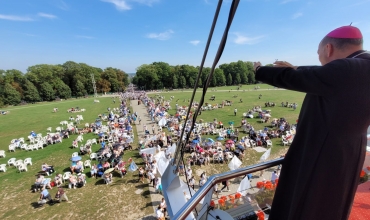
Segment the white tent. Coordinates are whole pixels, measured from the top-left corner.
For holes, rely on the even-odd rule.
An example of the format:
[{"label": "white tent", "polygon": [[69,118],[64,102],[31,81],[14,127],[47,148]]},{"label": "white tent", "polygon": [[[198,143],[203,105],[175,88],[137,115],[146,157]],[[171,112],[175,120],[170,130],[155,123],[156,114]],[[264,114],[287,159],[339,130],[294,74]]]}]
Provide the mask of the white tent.
[{"label": "white tent", "polygon": [[159,126],[163,127],[164,126],[167,124],[167,119],[166,121],[165,117],[161,117],[163,118],[159,120],[158,125]]},{"label": "white tent", "polygon": [[245,196],[247,192],[246,191],[246,190],[251,188],[250,181],[247,176],[241,181],[241,182],[237,190],[237,192],[241,193],[244,197]]},{"label": "white tent", "polygon": [[236,156],[234,156],[228,165],[228,168],[229,166],[230,170],[234,170],[238,168],[239,168],[242,163]]},{"label": "white tent", "polygon": [[165,152],[167,153],[174,154],[176,150],[176,144],[174,143],[173,142],[172,146],[168,147],[167,151]]},{"label": "white tent", "polygon": [[158,168],[158,170],[160,173],[162,175],[166,169],[168,165],[170,160],[166,158],[164,153],[163,151],[159,151],[161,152],[157,153],[154,157],[157,162]]},{"label": "white tent", "polygon": [[144,154],[150,154],[154,155],[156,152],[156,148],[144,148],[146,149],[142,149],[140,150],[140,154],[146,153]]},{"label": "white tent", "polygon": [[263,162],[267,160],[270,155],[271,151],[271,148],[269,149],[261,156],[260,161]]}]

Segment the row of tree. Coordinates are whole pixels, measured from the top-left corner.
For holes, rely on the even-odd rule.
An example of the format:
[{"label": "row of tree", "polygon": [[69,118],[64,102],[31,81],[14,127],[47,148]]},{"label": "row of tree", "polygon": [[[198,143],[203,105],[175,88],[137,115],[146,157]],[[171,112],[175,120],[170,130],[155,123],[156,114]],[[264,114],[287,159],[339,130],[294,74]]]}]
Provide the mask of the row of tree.
[{"label": "row of tree", "polygon": [[[171,89],[194,87],[199,70],[199,67],[189,66],[191,65],[183,65],[171,66],[167,63],[163,62],[154,62],[151,64],[144,64],[137,68],[136,75],[132,78],[132,83],[143,89],[149,90],[166,88]],[[227,64],[223,64],[215,69],[213,76],[210,80],[210,87],[229,85],[250,84],[255,83],[255,77],[253,69],[253,64],[250,62],[238,61]],[[201,77],[198,82],[198,86],[202,86],[210,72],[211,68],[207,67],[203,68]]]},{"label": "row of tree", "polygon": [[73,97],[80,97],[94,93],[93,85],[91,76],[93,75],[96,83],[97,92],[116,92],[123,91],[129,83],[129,76],[123,71],[115,68],[109,67],[103,70],[99,68],[93,67],[83,63],[77,63],[69,61],[61,65],[52,65],[42,64],[29,67],[25,74],[18,70],[0,70],[0,106],[7,105],[19,105],[22,101],[27,102],[51,101],[57,98],[66,99]]}]

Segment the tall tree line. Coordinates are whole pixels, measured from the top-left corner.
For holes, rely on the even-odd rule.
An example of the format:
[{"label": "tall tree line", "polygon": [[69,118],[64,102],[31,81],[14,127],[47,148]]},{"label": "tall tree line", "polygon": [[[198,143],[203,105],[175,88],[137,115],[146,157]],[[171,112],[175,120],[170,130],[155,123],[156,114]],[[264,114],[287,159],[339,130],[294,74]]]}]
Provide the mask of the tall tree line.
[{"label": "tall tree line", "polygon": [[50,101],[54,100],[58,97],[61,99],[67,99],[73,97],[79,97],[94,93],[91,77],[92,73],[96,82],[96,87],[98,92],[116,92],[123,91],[129,83],[129,76],[122,70],[110,67],[103,70],[99,68],[93,67],[83,63],[76,63],[71,60],[61,65],[55,65],[41,64],[29,67],[25,74],[18,70],[0,70],[0,106],[7,105],[19,105],[22,101],[27,102]]},{"label": "tall tree line", "polygon": [[[154,62],[151,64],[144,64],[137,68],[136,75],[132,78],[132,83],[138,86],[139,88],[147,90],[158,89],[173,89],[194,87],[197,75],[199,71],[199,67],[195,67],[190,65],[183,65],[171,66],[167,63],[163,62]],[[212,87],[229,85],[250,84],[255,83],[255,76],[253,70],[253,64],[250,62],[239,61],[220,65],[215,71],[210,81],[210,86]],[[206,80],[211,68],[207,67],[202,70],[201,77],[198,82],[198,86],[201,87]]]}]

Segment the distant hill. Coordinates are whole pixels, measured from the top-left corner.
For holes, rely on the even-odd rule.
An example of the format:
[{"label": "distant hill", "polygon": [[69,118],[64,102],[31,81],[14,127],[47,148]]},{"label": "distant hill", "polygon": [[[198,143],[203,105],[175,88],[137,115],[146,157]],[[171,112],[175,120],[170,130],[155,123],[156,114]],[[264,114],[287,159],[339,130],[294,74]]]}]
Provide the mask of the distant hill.
[{"label": "distant hill", "polygon": [[137,73],[127,73],[130,77],[134,77],[136,74]]}]

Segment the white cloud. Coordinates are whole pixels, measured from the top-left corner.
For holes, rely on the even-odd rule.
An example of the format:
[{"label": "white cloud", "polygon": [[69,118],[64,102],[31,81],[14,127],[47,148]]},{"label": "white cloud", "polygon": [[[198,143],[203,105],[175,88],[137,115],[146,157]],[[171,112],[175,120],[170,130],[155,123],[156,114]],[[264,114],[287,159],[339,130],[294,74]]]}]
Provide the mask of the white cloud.
[{"label": "white cloud", "polygon": [[130,10],[131,8],[127,3],[127,1],[125,0],[102,0],[100,1],[111,3],[115,5],[116,9],[121,11],[126,10]]},{"label": "white cloud", "polygon": [[148,6],[152,6],[152,4],[161,1],[159,0],[133,0],[131,1],[137,2],[141,4],[147,5]]},{"label": "white cloud", "polygon": [[195,40],[188,42],[196,46],[197,45],[201,42],[198,40]]},{"label": "white cloud", "polygon": [[88,39],[94,39],[94,37],[90,36],[78,35],[74,36],[77,38]]},{"label": "white cloud", "polygon": [[284,0],[279,3],[281,4],[286,4],[290,2],[297,1],[295,0]]},{"label": "white cloud", "polygon": [[292,15],[292,19],[296,19],[304,15],[302,14],[304,13],[298,12]]},{"label": "white cloud", "polygon": [[38,13],[38,16],[43,17],[50,19],[54,19],[58,17],[57,16],[50,14],[42,13]]},{"label": "white cloud", "polygon": [[264,36],[251,37],[243,36],[242,34],[238,33],[234,33],[235,36],[236,34],[236,38],[234,39],[234,43],[239,44],[246,44],[251,45],[256,44],[260,42]]},{"label": "white cloud", "polygon": [[147,38],[155,39],[160,40],[166,40],[170,39],[172,35],[175,32],[171,30],[167,30],[167,31],[160,33],[156,34],[158,33],[151,33],[147,35]]},{"label": "white cloud", "polygon": [[31,21],[35,20],[29,17],[23,16],[10,15],[6,15],[0,14],[0,19],[15,21]]},{"label": "white cloud", "polygon": [[67,11],[69,8],[69,6],[62,0],[60,0],[60,1],[57,6],[58,7],[63,10]]}]

